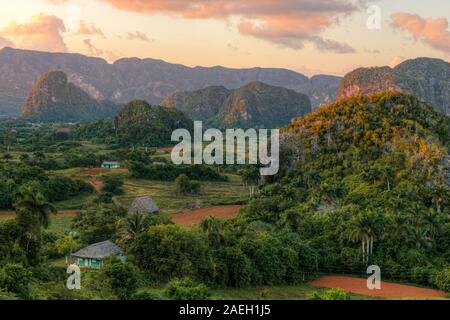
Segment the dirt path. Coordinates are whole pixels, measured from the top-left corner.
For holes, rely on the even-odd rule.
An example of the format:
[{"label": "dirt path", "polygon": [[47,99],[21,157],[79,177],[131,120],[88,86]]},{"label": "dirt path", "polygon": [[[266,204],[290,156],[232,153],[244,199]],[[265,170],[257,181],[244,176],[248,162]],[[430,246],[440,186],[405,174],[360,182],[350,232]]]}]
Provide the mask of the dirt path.
[{"label": "dirt path", "polygon": [[416,287],[414,286],[398,284],[382,281],[380,290],[368,290],[366,283],[367,279],[342,276],[326,276],[319,279],[312,281],[311,284],[318,287],[335,288],[341,288],[348,292],[369,296],[388,298],[405,298],[403,299],[411,298],[415,299],[438,298],[443,298],[448,297],[446,293],[441,291],[430,289]]},{"label": "dirt path", "polygon": [[[56,214],[58,215],[51,215],[50,217],[51,219],[61,217],[74,217],[76,216],[78,212],[73,210],[67,210],[63,211],[60,211]],[[16,213],[13,211],[0,211],[0,220],[10,220],[15,218],[16,217]]]},{"label": "dirt path", "polygon": [[200,223],[201,221],[209,216],[212,216],[223,219],[232,219],[237,217],[239,209],[243,206],[240,205],[227,205],[223,206],[215,206],[189,211],[179,214],[173,215],[171,218],[172,221],[180,225],[184,226],[188,226]]},{"label": "dirt path", "polygon": [[93,179],[86,179],[85,182],[91,185],[97,192],[101,192],[101,191],[103,187],[103,183],[104,182]]}]

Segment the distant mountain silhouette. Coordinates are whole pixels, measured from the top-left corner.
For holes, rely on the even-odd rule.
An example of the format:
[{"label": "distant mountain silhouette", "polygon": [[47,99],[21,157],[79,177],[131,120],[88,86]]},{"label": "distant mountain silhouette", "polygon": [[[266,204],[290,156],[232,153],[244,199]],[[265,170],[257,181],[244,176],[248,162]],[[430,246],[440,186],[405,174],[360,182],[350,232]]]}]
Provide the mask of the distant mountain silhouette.
[{"label": "distant mountain silhouette", "polygon": [[267,68],[233,69],[221,67],[198,67],[192,68],[177,64],[168,63],[161,60],[129,58],[117,60],[114,64],[109,64],[103,59],[84,56],[80,54],[64,53],[52,53],[4,48],[0,52],[0,115],[18,115],[29,91],[38,77],[49,71],[60,70],[66,73],[69,81],[81,88],[96,100],[110,100],[116,103],[124,103],[134,99],[143,99],[148,101],[152,104],[158,104],[169,94],[175,91],[190,91],[212,86],[222,86],[228,89],[236,89],[247,83],[254,81],[260,81],[271,85],[285,87],[307,95],[311,98],[314,107],[334,100],[336,91],[341,78],[330,76],[315,76],[310,79],[302,74],[285,69]]}]

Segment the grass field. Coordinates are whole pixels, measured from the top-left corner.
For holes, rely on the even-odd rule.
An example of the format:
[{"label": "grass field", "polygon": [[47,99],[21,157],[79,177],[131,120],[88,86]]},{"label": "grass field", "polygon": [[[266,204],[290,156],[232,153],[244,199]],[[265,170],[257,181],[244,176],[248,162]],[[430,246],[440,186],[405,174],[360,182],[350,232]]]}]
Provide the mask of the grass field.
[{"label": "grass field", "polygon": [[120,203],[126,207],[130,205],[135,197],[143,195],[147,195],[152,197],[163,213],[170,214],[174,214],[184,212],[190,210],[216,205],[227,204],[233,204],[247,199],[247,190],[238,176],[233,175],[229,175],[229,182],[202,182],[201,195],[180,195],[175,192],[175,186],[174,182],[157,181],[153,181],[138,179],[126,179],[124,185],[125,194],[116,198]]}]

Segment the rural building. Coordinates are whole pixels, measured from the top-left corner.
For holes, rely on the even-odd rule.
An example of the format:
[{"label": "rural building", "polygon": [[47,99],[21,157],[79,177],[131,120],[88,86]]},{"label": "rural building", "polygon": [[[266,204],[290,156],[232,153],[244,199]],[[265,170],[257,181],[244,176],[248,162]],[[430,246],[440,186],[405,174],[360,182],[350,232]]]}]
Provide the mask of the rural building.
[{"label": "rural building", "polygon": [[102,163],[101,167],[107,169],[117,169],[121,167],[120,164],[120,162],[114,161],[106,161]]},{"label": "rural building", "polygon": [[143,213],[141,214],[150,213],[156,213],[160,211],[159,207],[156,204],[151,197],[147,196],[142,196],[135,199],[134,200],[132,204],[128,210],[128,213]]},{"label": "rural building", "polygon": [[112,242],[110,241],[105,241],[99,243],[93,244],[80,250],[72,255],[76,259],[75,263],[80,267],[99,269],[103,266],[103,262],[105,258],[112,256],[118,256],[124,262],[125,258],[123,250]]}]

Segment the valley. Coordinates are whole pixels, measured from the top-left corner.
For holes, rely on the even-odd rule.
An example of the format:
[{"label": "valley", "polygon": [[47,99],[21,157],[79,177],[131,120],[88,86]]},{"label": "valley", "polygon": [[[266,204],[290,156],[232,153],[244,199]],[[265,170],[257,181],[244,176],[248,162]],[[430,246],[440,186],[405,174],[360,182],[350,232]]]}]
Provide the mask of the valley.
[{"label": "valley", "polygon": [[[13,90],[5,83],[0,84],[0,126],[0,299],[47,300],[123,300],[292,299],[325,300],[396,299],[447,299],[449,289],[450,225],[449,214],[448,155],[450,128],[447,106],[447,61],[423,58],[406,61],[396,67],[357,69],[342,78],[326,76],[307,77],[285,69],[264,69],[190,68],[150,59],[122,59],[110,64],[103,60],[80,55],[37,52],[5,48],[0,51],[0,80],[12,66],[26,66],[29,73],[14,72],[18,85]],[[203,130],[217,127],[222,134],[229,128],[275,128],[280,130],[279,170],[274,176],[261,176],[262,165],[171,163],[172,133],[181,128],[192,134],[197,120],[203,121]],[[366,291],[364,278],[368,265],[379,265],[386,289],[378,294]],[[64,287],[67,264],[74,263],[82,267],[84,289],[71,291]],[[91,252],[106,250],[113,253],[99,258]],[[10,115],[20,99],[22,112]],[[232,155],[249,153],[237,148]]]}]

